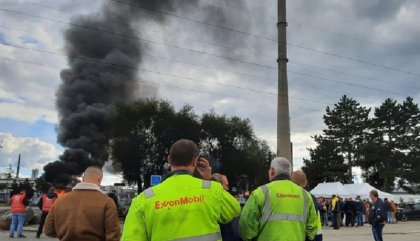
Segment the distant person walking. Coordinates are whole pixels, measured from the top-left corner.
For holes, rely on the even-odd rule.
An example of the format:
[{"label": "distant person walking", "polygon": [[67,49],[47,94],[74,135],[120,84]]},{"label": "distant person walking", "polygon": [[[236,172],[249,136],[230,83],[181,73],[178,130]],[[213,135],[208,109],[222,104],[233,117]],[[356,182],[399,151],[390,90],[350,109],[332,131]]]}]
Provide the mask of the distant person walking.
[{"label": "distant person walking", "polygon": [[274,159],[271,163],[269,171],[269,178],[271,182],[258,188],[253,192],[244,207],[240,219],[240,233],[243,240],[276,241],[303,241],[307,237],[312,241],[317,233],[317,216],[314,203],[310,194],[294,183],[290,179],[292,169],[290,161],[283,157],[279,157]]},{"label": "distant person walking", "polygon": [[375,241],[383,241],[383,239],[382,235],[383,229],[387,220],[387,210],[386,205],[383,200],[379,198],[378,193],[375,189],[370,192],[370,197],[372,201],[372,206],[369,215],[369,222],[372,226],[372,230],[374,238]]},{"label": "distant person walking", "polygon": [[357,195],[356,199],[355,204],[356,202],[356,216],[357,224],[359,227],[364,225],[363,217],[364,213],[364,204],[359,195],[358,197]]},{"label": "distant person walking", "polygon": [[365,218],[364,222],[367,224],[369,219],[369,215],[371,207],[371,202],[370,204],[369,200],[366,199],[364,202],[364,213],[365,217],[364,220]]},{"label": "distant person walking", "polygon": [[67,193],[56,200],[47,217],[44,228],[44,231],[47,236],[56,237],[62,241],[118,241],[120,240],[120,226],[117,212],[117,208],[113,200],[100,190],[100,186],[103,176],[102,168],[91,166],[86,169],[82,178],[83,182],[79,183],[74,187],[72,192]]},{"label": "distant person walking", "polygon": [[332,216],[332,224],[335,230],[338,230],[339,228],[339,208],[339,199],[336,195],[332,195],[331,204],[331,210],[333,215]]},{"label": "distant person walking", "polygon": [[395,224],[397,223],[397,219],[396,214],[398,211],[398,210],[397,206],[393,200],[391,200],[390,203],[390,209],[393,222],[391,223]]},{"label": "distant person walking", "polygon": [[42,196],[38,204],[38,205],[42,212],[41,217],[40,223],[38,229],[36,236],[36,238],[40,239],[40,236],[42,233],[45,222],[45,220],[48,214],[57,198],[57,194],[55,192],[55,188],[53,187],[51,187],[48,192],[48,193],[42,195]]},{"label": "distant person walking", "polygon": [[29,204],[29,200],[26,196],[26,192],[27,191],[23,190],[16,194],[11,197],[11,203],[12,221],[11,221],[9,237],[14,239],[14,234],[17,228],[17,237],[20,238],[26,238],[26,237],[23,233],[23,227],[25,223],[26,212],[26,208]]},{"label": "distant person walking", "polygon": [[389,224],[393,223],[392,216],[390,208],[390,203],[388,199],[389,198],[386,198],[383,200],[386,206],[387,216],[387,223]]}]

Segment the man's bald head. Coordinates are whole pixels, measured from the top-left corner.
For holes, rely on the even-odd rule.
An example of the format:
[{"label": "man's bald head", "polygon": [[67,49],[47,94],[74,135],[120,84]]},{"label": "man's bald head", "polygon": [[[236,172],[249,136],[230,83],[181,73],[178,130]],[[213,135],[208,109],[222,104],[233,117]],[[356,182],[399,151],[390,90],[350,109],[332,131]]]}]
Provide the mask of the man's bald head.
[{"label": "man's bald head", "polygon": [[307,186],[308,182],[306,174],[301,170],[296,170],[298,171],[294,171],[291,176],[291,180],[296,184],[301,187],[304,188]]},{"label": "man's bald head", "polygon": [[96,184],[99,185],[100,185],[103,177],[103,172],[101,168],[96,166],[91,166],[87,168],[83,174],[83,178],[82,176],[83,182]]}]

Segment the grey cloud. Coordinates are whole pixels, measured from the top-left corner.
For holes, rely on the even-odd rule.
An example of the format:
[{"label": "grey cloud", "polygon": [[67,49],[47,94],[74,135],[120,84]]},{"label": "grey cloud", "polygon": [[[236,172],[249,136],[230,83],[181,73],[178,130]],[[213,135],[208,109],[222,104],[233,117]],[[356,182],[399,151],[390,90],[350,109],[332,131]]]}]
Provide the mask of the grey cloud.
[{"label": "grey cloud", "polygon": [[[419,41],[420,31],[416,30],[420,21],[418,14],[413,14],[420,6],[419,1],[371,1],[296,0],[288,2],[288,17],[290,21],[288,30],[289,42],[308,47],[414,72],[419,72],[420,62],[418,58],[420,51]],[[187,103],[193,105],[197,112],[201,113],[213,108],[218,112],[250,119],[258,135],[275,141],[276,125],[276,97],[274,96],[188,80],[142,72],[138,78],[144,81],[163,84],[157,88],[159,97],[170,100],[178,107]],[[212,28],[199,23],[170,17],[164,26],[153,25],[149,22],[141,22],[136,26],[145,38],[158,42],[162,42],[266,65],[276,68],[277,42],[228,31],[217,30],[215,35],[208,33]],[[295,150],[302,150],[313,144],[309,136],[320,132],[323,127],[322,118],[326,105],[316,102],[335,103],[343,93],[356,98],[364,105],[373,106],[388,97],[400,99],[405,98],[399,95],[316,79],[289,73],[290,96],[295,98],[290,98],[291,110],[292,139],[295,139]],[[246,77],[223,71],[218,71],[159,60],[144,55],[142,68],[199,79],[203,79],[268,91],[276,91],[276,70],[224,59],[160,45],[148,44],[146,52],[149,54],[205,66],[214,69],[221,69],[253,75]],[[419,76],[405,74],[289,46],[289,69],[292,71],[389,91],[406,93],[415,96],[418,103],[420,94]],[[237,1],[203,0],[199,2],[221,6],[232,14],[224,24],[235,29],[276,39],[276,1],[240,1],[243,5],[237,5]],[[85,3],[61,0],[59,5],[53,1],[48,3],[53,6],[71,9],[64,17],[72,16],[72,11],[84,13],[92,12],[99,2]],[[221,25],[216,15],[203,17],[204,11],[194,6],[178,13],[184,16]],[[219,52],[218,48],[169,35],[143,30],[146,27],[228,47]],[[374,78],[380,81],[344,75],[293,63],[306,63],[358,75]],[[61,37],[62,25],[49,24],[48,28],[54,36],[54,47],[62,45]],[[8,65],[0,63],[1,73],[8,73],[9,78],[17,77],[19,69],[9,69]],[[45,73],[45,80],[51,82],[51,89],[57,88],[57,74]],[[319,31],[296,24],[297,22],[325,30],[342,33],[350,37]],[[213,92],[250,99],[246,100],[206,94],[198,91]],[[407,51],[406,53],[369,43],[375,42]],[[198,90],[192,91],[166,87],[165,84]],[[34,26],[45,27],[46,22],[34,22]],[[13,18],[8,22],[17,25],[18,18]],[[256,77],[255,75],[263,76],[273,79],[272,81]],[[46,56],[44,60],[53,62],[54,57]],[[40,15],[44,14],[41,9],[32,8]],[[52,17],[58,18],[60,14],[52,11]],[[244,54],[243,50],[256,53],[255,55]],[[305,98],[310,101],[302,101],[296,98]],[[406,15],[400,15],[408,8]],[[55,98],[50,94],[49,99]],[[26,87],[21,85],[22,91]]]}]

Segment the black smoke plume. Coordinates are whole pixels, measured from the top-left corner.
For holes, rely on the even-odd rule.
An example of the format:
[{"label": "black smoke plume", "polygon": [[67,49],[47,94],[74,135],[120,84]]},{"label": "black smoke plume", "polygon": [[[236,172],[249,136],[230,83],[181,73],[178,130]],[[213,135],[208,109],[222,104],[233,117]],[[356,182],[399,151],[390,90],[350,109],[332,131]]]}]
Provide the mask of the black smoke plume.
[{"label": "black smoke plume", "polygon": [[[72,20],[72,25],[64,32],[65,48],[68,58],[68,68],[61,71],[60,77],[62,81],[56,94],[57,98],[56,104],[59,115],[58,136],[58,141],[65,149],[59,160],[48,164],[44,167],[46,180],[52,182],[60,175],[80,175],[88,165],[94,165],[103,166],[108,159],[108,131],[110,123],[110,114],[115,102],[122,101],[130,101],[141,96],[135,96],[139,89],[146,88],[138,83],[139,74],[136,68],[142,63],[142,53],[147,46],[142,45],[141,41],[132,37],[140,35],[135,25],[137,21],[152,21],[162,25],[169,16],[158,11],[149,11],[154,9],[174,12],[182,7],[184,11],[192,11],[196,8],[205,9],[205,20],[213,19],[216,24],[227,21],[222,10],[214,5],[202,6],[203,1],[189,0],[178,1],[170,0],[112,0],[104,2],[100,12],[86,16],[79,16]],[[213,33],[215,35],[221,35],[220,30]]]}]

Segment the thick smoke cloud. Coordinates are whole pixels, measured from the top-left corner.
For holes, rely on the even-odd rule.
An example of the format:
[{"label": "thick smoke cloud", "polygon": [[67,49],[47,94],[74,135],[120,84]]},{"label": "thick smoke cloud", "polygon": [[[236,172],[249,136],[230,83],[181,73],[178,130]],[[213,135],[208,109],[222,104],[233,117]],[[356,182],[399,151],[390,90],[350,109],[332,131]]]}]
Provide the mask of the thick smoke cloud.
[{"label": "thick smoke cloud", "polygon": [[[59,175],[80,175],[88,165],[94,165],[103,166],[108,159],[108,134],[110,115],[114,103],[120,101],[130,101],[141,96],[134,96],[141,89],[143,94],[155,90],[144,91],[145,86],[140,85],[138,80],[140,74],[136,69],[142,62],[142,53],[148,48],[133,36],[139,35],[134,24],[139,21],[152,21],[159,24],[163,24],[169,16],[158,11],[148,11],[152,8],[169,12],[175,12],[179,9],[192,9],[199,7],[205,11],[205,19],[216,18],[216,24],[227,21],[222,10],[212,5],[202,6],[199,1],[142,0],[124,1],[106,1],[99,13],[73,19],[71,27],[65,31],[64,36],[69,68],[62,70],[60,75],[62,82],[58,89],[56,105],[59,113],[58,142],[66,148],[59,160],[48,164],[44,167],[46,179],[51,182]],[[220,32],[213,31],[213,36],[220,35]]]}]

